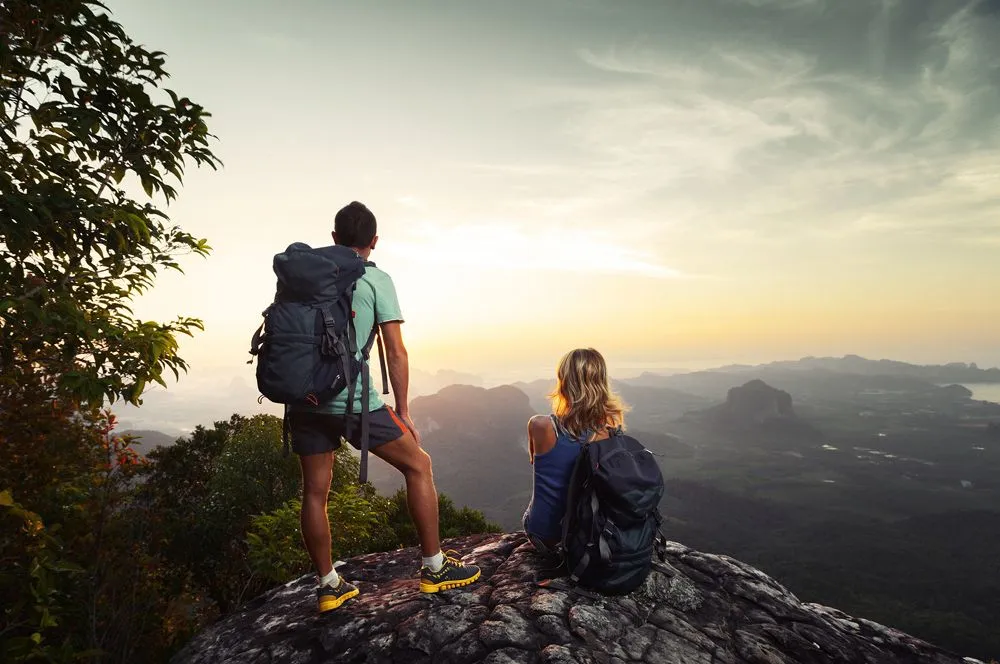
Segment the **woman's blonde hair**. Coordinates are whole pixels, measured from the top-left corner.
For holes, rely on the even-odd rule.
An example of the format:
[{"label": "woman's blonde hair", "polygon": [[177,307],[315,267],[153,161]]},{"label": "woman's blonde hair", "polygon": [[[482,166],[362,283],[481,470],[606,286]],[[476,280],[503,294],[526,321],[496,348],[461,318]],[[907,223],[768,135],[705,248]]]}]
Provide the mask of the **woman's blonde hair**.
[{"label": "woman's blonde hair", "polygon": [[624,426],[624,417],[627,407],[611,389],[605,360],[599,352],[591,348],[572,350],[560,360],[557,370],[557,386],[549,396],[552,402],[553,412],[567,431],[577,437],[598,431],[607,426]]}]

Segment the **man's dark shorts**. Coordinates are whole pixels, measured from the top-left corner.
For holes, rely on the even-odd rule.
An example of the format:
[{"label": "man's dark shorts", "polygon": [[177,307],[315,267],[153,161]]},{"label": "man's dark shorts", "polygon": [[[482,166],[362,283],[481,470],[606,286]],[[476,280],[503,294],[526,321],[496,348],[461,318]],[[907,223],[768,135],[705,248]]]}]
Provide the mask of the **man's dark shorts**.
[{"label": "man's dark shorts", "polygon": [[[351,434],[347,441],[360,450],[361,414],[343,415],[294,410],[289,413],[289,422],[292,451],[301,456],[306,456],[330,452],[339,448],[346,429],[347,418],[351,417]],[[404,424],[392,409],[386,405],[369,413],[369,448],[373,449],[402,437],[406,429]]]}]

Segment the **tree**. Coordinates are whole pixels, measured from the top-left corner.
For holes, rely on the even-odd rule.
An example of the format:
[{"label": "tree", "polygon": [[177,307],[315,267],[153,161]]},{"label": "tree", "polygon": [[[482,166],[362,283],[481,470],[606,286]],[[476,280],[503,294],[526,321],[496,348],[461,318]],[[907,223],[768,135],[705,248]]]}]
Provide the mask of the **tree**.
[{"label": "tree", "polygon": [[[208,254],[208,244],[171,224],[165,212],[152,201],[157,194],[168,203],[175,198],[188,161],[214,168],[220,164],[209,148],[208,115],[201,106],[162,87],[167,77],[164,54],[136,44],[96,0],[6,0],[0,3],[0,281],[5,287],[0,298],[0,372],[15,380],[28,371],[55,376],[60,392],[91,403],[122,398],[137,404],[146,385],[152,381],[164,384],[164,371],[180,372],[188,366],[178,354],[177,336],[202,328],[199,320],[183,317],[166,324],[135,319],[128,302],[150,287],[161,269],[180,269],[177,260],[182,253]],[[143,203],[133,195],[140,187],[148,199]]]},{"label": "tree", "polygon": [[0,559],[0,589],[6,601],[0,612],[0,637],[17,647],[0,653],[0,659],[66,661],[94,660],[135,661],[139,650],[150,660],[165,652],[159,621],[169,597],[162,591],[161,562],[150,551],[146,521],[136,518],[135,490],[142,461],[127,438],[113,435],[114,418],[102,405],[120,398],[138,404],[145,385],[188,367],[178,355],[177,337],[200,328],[200,321],[184,317],[168,323],[139,321],[129,307],[130,300],[150,287],[160,270],[177,268],[184,253],[208,254],[208,245],[172,224],[162,206],[175,198],[187,163],[217,167],[202,107],[165,88],[164,55],[135,44],[95,0],[0,0],[0,284]]}]

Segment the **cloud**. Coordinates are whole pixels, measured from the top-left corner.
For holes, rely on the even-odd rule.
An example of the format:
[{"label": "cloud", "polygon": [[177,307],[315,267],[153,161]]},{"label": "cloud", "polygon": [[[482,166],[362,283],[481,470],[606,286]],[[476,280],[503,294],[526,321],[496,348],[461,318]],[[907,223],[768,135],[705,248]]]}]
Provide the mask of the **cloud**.
[{"label": "cloud", "polygon": [[421,198],[411,195],[404,195],[397,198],[396,202],[403,207],[412,209],[421,210],[426,209],[426,203]]},{"label": "cloud", "polygon": [[727,0],[732,4],[737,4],[748,5],[757,8],[769,8],[783,10],[793,10],[809,8],[819,8],[824,6],[823,0]]},{"label": "cloud", "polygon": [[398,238],[396,247],[384,250],[396,261],[432,263],[437,269],[466,267],[481,271],[499,272],[510,270],[525,273],[544,273],[549,272],[634,275],[656,279],[676,279],[690,276],[661,262],[656,252],[628,246],[611,232],[559,226],[532,227],[511,223],[481,223],[449,227],[427,222],[414,226],[407,238]]},{"label": "cloud", "polygon": [[[577,82],[534,86],[524,94],[541,109],[564,109],[560,135],[568,151],[580,155],[567,174],[550,164],[521,164],[507,174],[528,179],[545,172],[548,195],[540,191],[533,200],[559,214],[599,217],[602,212],[623,206],[644,207],[650,219],[670,219],[674,225],[732,240],[749,230],[759,236],[838,235],[906,230],[938,230],[957,225],[983,230],[991,225],[998,209],[987,174],[1000,172],[1000,76],[996,67],[1000,52],[991,35],[1000,34],[1000,18],[978,1],[952,5],[948,14],[940,6],[879,0],[845,7],[815,1],[743,1],[743,11],[813,8],[823,13],[790,13],[784,26],[779,19],[729,24],[725,30],[678,36],[682,43],[672,47],[669,34],[652,46],[646,39],[579,48],[575,54],[596,76]],[[704,2],[706,14],[718,13],[731,1]]]}]

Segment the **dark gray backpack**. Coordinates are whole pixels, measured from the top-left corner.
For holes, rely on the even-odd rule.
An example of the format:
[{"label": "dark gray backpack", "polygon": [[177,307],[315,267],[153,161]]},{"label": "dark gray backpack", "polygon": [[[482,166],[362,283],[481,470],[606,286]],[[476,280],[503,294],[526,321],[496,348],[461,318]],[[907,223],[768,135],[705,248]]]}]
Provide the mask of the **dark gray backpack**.
[{"label": "dark gray backpack", "polygon": [[[383,391],[387,393],[385,367],[377,324],[361,349],[361,360],[357,359],[358,347],[353,324],[353,296],[358,280],[365,272],[365,262],[351,248],[340,246],[313,248],[303,243],[295,243],[274,257],[273,268],[278,280],[274,302],[263,312],[264,320],[252,337],[250,352],[258,361],[256,372],[257,386],[263,397],[286,406],[284,432],[285,454],[288,450],[288,407],[292,405],[316,405],[328,401],[344,390],[348,390],[348,414],[350,414],[358,381],[363,395],[369,392],[367,362],[373,343],[379,341],[379,356],[383,379]],[[367,481],[368,417],[368,399],[363,397],[361,419],[361,483]],[[350,437],[350,418],[345,433]]]},{"label": "dark gray backpack", "polygon": [[560,546],[563,562],[572,582],[608,594],[625,594],[635,589],[645,581],[654,564],[654,554],[662,560],[665,541],[660,530],[662,519],[658,507],[664,493],[663,477],[655,458],[639,441],[618,429],[609,431],[609,438],[588,443],[581,452],[571,476],[567,498],[567,510],[563,520],[563,534]]}]

